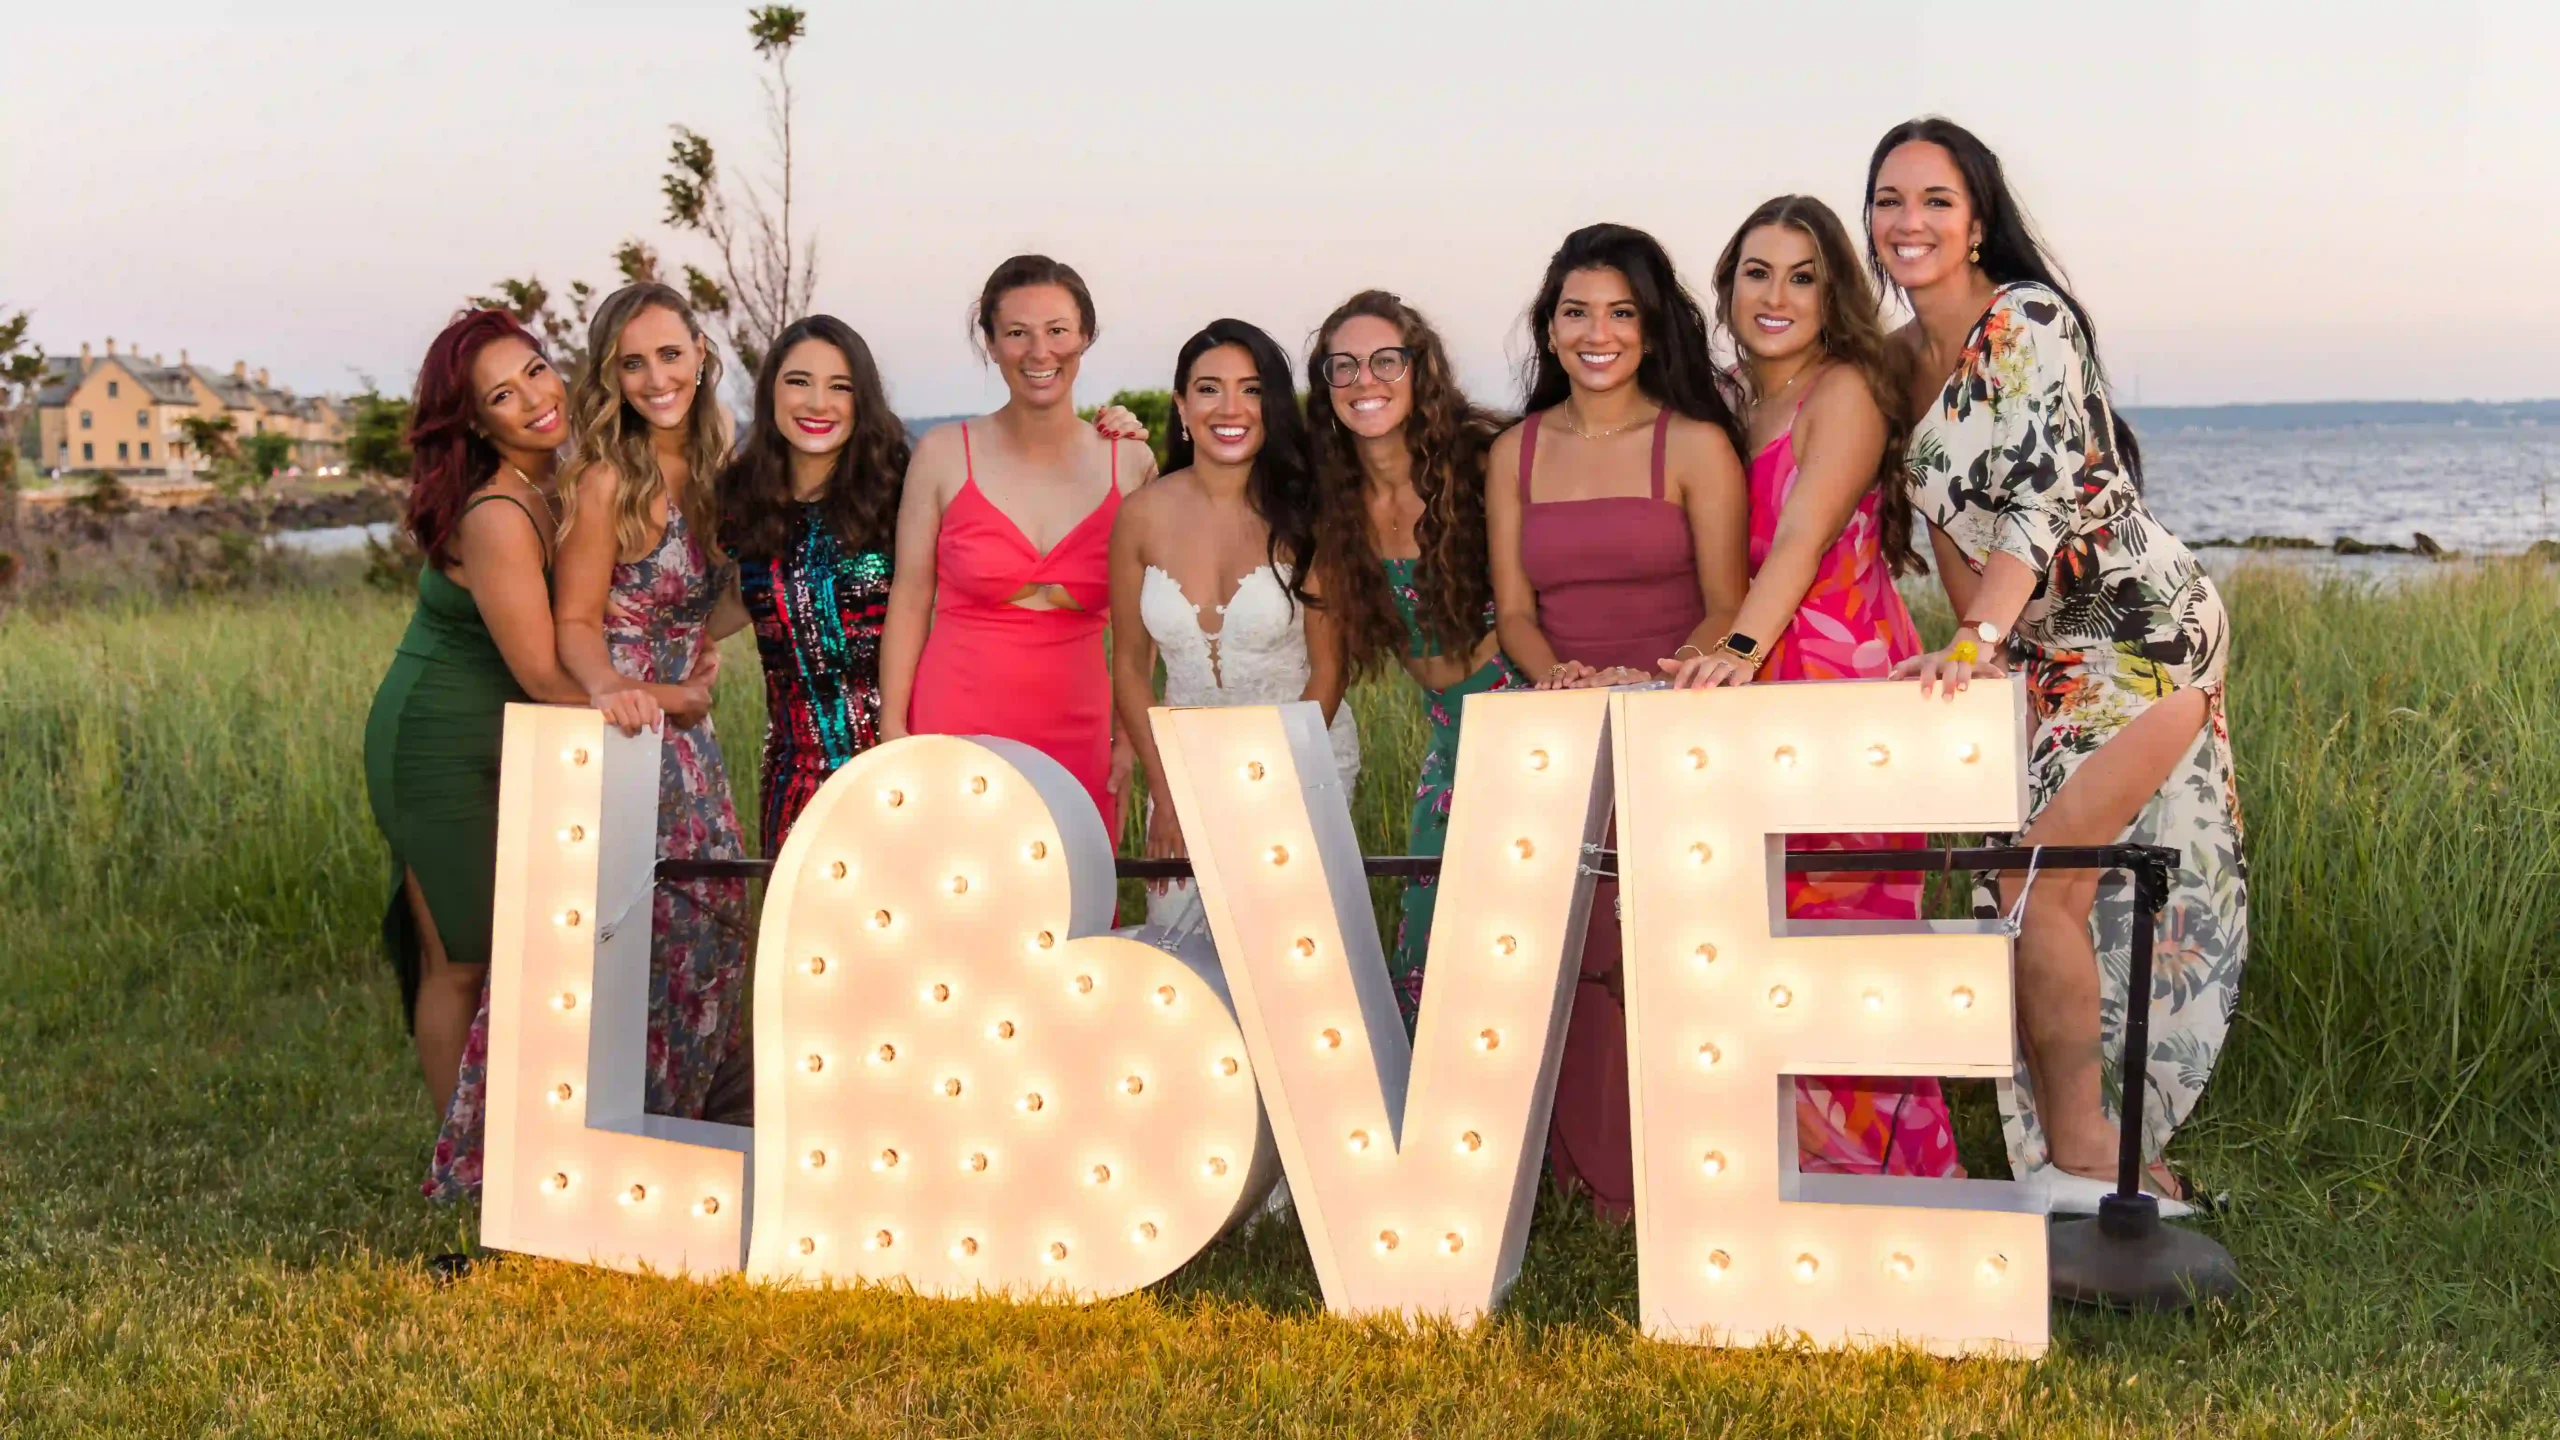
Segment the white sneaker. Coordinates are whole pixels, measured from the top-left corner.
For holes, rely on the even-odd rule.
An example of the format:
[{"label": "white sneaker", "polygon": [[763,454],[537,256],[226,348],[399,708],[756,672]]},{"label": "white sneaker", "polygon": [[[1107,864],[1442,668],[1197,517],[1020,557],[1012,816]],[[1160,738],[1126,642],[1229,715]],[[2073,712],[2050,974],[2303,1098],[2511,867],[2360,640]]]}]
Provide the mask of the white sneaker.
[{"label": "white sneaker", "polygon": [[[2048,1214],[2080,1216],[2097,1215],[2102,1197],[2117,1191],[2116,1182],[2088,1177],[2050,1165],[2035,1167],[2021,1180],[2034,1204]],[[2146,1189],[2144,1193],[2153,1195],[2162,1219],[2175,1219],[2193,1214],[2193,1206],[2183,1201],[2159,1195]]]}]

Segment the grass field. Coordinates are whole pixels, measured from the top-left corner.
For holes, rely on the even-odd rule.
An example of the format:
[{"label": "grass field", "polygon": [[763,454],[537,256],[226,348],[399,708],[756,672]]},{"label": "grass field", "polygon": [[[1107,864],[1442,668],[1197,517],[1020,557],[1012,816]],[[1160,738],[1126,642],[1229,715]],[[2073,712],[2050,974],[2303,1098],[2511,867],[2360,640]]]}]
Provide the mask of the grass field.
[{"label": "grass field", "polygon": [[[2058,1313],[2054,1354],[2036,1366],[1784,1351],[1712,1352],[1652,1343],[1636,1334],[1628,1236],[1550,1203],[1511,1306],[1475,1333],[1345,1323],[1324,1316],[1301,1240],[1280,1224],[1228,1239],[1153,1292],[1087,1308],[922,1301],[885,1291],[786,1292],[646,1279],[508,1257],[439,1289],[420,1262],[471,1240],[474,1217],[417,1199],[431,1125],[375,934],[385,880],[358,764],[362,719],[406,605],[357,590],[0,619],[0,1435],[605,1435],[665,1430],[733,1435],[2560,1435],[2560,583],[2547,568],[2451,572],[2386,593],[2254,570],[2228,586],[2239,630],[2232,702],[2253,861],[2256,947],[2226,1062],[2176,1155],[2233,1206],[2214,1224],[2254,1286],[2235,1306],[2167,1319]],[[1359,695],[1370,762],[1358,809],[1368,849],[1396,850],[1416,730],[1409,693],[1388,685]],[[719,717],[734,762],[751,766],[761,715],[751,651],[727,667]],[[1968,1116],[1969,1161],[1984,1161],[1978,1100]]]}]

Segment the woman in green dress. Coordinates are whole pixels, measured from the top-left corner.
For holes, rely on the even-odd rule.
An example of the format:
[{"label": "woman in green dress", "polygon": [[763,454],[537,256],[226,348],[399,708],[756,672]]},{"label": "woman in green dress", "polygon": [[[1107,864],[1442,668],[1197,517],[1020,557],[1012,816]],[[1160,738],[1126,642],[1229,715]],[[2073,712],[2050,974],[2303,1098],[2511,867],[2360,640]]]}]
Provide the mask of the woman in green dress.
[{"label": "woman in green dress", "polygon": [[[432,344],[422,365],[409,441],[414,455],[407,525],[425,555],[416,610],[376,696],[366,729],[365,762],[372,809],[392,852],[391,892],[382,927],[429,1088],[444,1122],[426,1190],[440,1196],[477,1188],[479,1161],[479,1074],[485,1061],[485,986],[489,956],[503,712],[510,702],[590,703],[590,694],[567,675],[556,656],[548,583],[551,549],[558,526],[552,486],[555,450],[567,436],[564,386],[533,337],[505,313],[483,310],[457,318]],[[593,700],[627,734],[658,725],[660,696],[623,690]]]},{"label": "woman in green dress", "polygon": [[[1422,316],[1388,291],[1367,290],[1342,303],[1319,328],[1309,363],[1309,387],[1327,401],[1308,407],[1320,492],[1318,567],[1356,678],[1395,656],[1417,683],[1430,738],[1416,782],[1406,853],[1438,856],[1445,843],[1463,703],[1467,696],[1528,684],[1501,653],[1493,627],[1484,509],[1484,457],[1503,420],[1472,405],[1457,388],[1442,340]],[[1409,1033],[1418,1013],[1436,889],[1428,877],[1408,883],[1389,969]]]}]

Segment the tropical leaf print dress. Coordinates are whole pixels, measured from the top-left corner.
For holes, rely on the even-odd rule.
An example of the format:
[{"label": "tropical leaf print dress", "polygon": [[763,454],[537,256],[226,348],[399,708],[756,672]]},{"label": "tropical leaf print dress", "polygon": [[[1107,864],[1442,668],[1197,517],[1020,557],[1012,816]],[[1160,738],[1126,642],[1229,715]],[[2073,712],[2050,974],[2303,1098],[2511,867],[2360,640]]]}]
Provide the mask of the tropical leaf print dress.
[{"label": "tropical leaf print dress", "polygon": [[[1954,373],[1916,429],[1908,452],[1915,505],[1979,573],[1993,553],[2009,555],[2042,576],[2006,645],[2027,679],[2034,725],[2030,749],[2030,816],[2040,814],[2083,762],[2158,699],[2191,687],[2208,697],[2208,722],[2121,838],[2181,852],[2155,942],[2143,1142],[2146,1159],[2155,1159],[2198,1100],[2225,1039],[2248,949],[2246,867],[2224,700],[2229,621],[2217,589],[2190,552],[2146,511],[2133,478],[2118,464],[2106,400],[2085,332],[2055,291],[2032,283],[2003,287],[1970,336]],[[2102,882],[2090,924],[2100,969],[2104,1107],[2112,1119],[2120,1103],[2118,1062],[2127,1003],[2132,885],[2112,873]],[[2012,1170],[2045,1164],[2048,1150],[2024,1064],[1999,1089]],[[1999,914],[1996,892],[1981,884],[1973,896],[1978,917]]]}]

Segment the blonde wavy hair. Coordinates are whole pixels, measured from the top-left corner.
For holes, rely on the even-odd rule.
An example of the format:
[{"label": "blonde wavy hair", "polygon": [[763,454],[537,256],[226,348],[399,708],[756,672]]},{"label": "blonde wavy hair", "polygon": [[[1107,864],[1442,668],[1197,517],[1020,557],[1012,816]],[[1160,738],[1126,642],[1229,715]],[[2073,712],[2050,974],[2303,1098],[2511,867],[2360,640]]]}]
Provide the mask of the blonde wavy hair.
[{"label": "blonde wavy hair", "polygon": [[561,505],[571,524],[578,512],[576,488],[600,467],[609,467],[619,483],[612,508],[618,554],[636,559],[656,524],[667,489],[647,423],[623,397],[614,368],[623,329],[646,308],[664,308],[683,322],[703,357],[697,392],[687,418],[684,448],[691,474],[678,508],[707,562],[716,567],[721,563],[715,479],[730,456],[733,423],[718,398],[723,368],[720,354],[681,293],[662,283],[640,282],[615,290],[599,305],[589,328],[587,351],[569,391],[571,449]]}]

